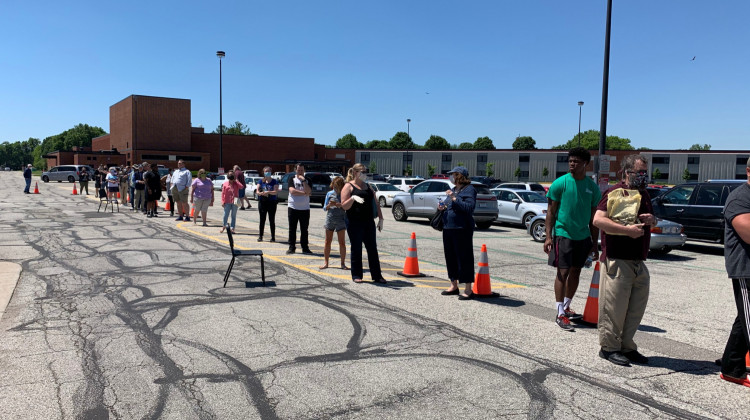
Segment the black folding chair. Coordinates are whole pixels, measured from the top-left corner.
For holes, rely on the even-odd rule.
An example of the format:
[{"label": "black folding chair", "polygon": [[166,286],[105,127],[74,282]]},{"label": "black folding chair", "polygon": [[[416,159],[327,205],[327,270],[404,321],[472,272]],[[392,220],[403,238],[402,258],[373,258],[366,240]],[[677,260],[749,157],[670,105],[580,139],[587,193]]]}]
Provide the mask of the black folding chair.
[{"label": "black folding chair", "polygon": [[232,254],[232,258],[224,278],[224,287],[226,287],[227,282],[235,262],[235,258],[241,256],[259,256],[261,263],[261,273],[263,285],[265,287],[264,262],[263,254],[262,250],[238,250],[234,249],[233,235],[232,234],[231,229],[227,227],[227,232],[230,248]]},{"label": "black folding chair", "polygon": [[113,213],[114,211],[115,206],[117,207],[117,211],[119,214],[119,200],[115,201],[116,202],[111,202],[107,199],[105,194],[104,198],[100,197],[99,208],[98,206],[97,212],[101,211],[101,206],[104,201],[105,205],[104,210],[106,212],[108,207],[110,208],[110,212]]}]

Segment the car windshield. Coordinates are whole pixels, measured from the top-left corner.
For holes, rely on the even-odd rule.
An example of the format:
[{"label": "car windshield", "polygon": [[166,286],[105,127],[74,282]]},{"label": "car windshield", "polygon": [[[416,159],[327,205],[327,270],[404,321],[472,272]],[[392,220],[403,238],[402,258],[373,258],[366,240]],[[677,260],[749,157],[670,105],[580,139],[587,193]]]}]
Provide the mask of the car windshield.
[{"label": "car windshield", "polygon": [[547,199],[543,196],[535,192],[529,191],[518,191],[517,194],[522,198],[524,202],[535,203],[547,203]]},{"label": "car windshield", "polygon": [[407,179],[403,182],[407,185],[416,185],[423,181],[419,179]]},{"label": "car windshield", "polygon": [[473,185],[476,190],[478,194],[492,194],[487,186],[480,184],[473,184]]},{"label": "car windshield", "polygon": [[396,191],[400,192],[401,190],[391,184],[377,184],[378,191]]}]

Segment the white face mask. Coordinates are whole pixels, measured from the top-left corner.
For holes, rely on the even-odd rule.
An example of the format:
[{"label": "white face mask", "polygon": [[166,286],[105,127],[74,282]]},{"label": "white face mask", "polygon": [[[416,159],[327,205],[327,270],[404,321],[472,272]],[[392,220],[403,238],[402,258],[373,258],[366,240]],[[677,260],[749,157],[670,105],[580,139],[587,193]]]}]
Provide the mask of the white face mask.
[{"label": "white face mask", "polygon": [[454,184],[456,183],[455,181],[455,177],[452,175],[449,177],[449,181]]},{"label": "white face mask", "polygon": [[366,181],[367,177],[365,173],[360,173],[359,178],[360,180],[365,181]]}]

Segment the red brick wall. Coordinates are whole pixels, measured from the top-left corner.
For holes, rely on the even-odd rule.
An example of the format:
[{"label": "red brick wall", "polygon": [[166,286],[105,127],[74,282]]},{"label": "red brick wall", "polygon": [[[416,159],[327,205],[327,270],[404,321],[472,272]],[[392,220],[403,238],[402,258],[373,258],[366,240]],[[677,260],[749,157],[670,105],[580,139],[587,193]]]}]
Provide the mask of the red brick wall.
[{"label": "red brick wall", "polygon": [[111,150],[110,141],[110,135],[108,134],[92,139],[92,144],[90,149],[94,151]]},{"label": "red brick wall", "polygon": [[[110,107],[110,131],[109,138],[110,148],[115,148],[122,153],[126,153],[131,150],[133,143],[133,129],[134,125],[133,116],[133,96],[129,96]],[[102,149],[93,149],[97,151]]]},{"label": "red brick wall", "polygon": [[[248,164],[247,161],[276,162],[290,160],[314,160],[315,150],[314,139],[310,138],[259,136],[223,135],[223,167],[227,170],[237,163],[243,170],[254,169],[261,171],[265,163],[258,163]],[[203,134],[193,133],[192,138],[192,151],[210,153],[211,157],[210,171],[216,171],[219,166],[219,134]],[[277,168],[280,164],[273,164],[274,171],[283,171],[285,168]]]},{"label": "red brick wall", "polygon": [[190,100],[144,96],[134,96],[134,107],[136,118],[135,126],[136,136],[136,150],[157,150],[190,151],[191,145],[191,107]]}]

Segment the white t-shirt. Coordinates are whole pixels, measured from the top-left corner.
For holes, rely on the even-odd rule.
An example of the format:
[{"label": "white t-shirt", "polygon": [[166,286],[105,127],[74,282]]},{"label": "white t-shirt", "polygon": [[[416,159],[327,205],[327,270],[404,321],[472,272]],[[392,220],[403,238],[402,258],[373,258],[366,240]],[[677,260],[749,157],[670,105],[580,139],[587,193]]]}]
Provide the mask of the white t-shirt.
[{"label": "white t-shirt", "polygon": [[304,191],[304,185],[300,179],[296,176],[292,177],[293,185],[291,181],[289,186],[290,192],[288,198],[288,208],[296,210],[310,210],[310,197],[307,195],[293,195],[290,190],[293,188],[299,191]]},{"label": "white t-shirt", "polygon": [[177,187],[178,191],[182,191],[190,187],[191,183],[191,172],[186,169],[179,169],[174,171],[171,180],[173,185]]}]

